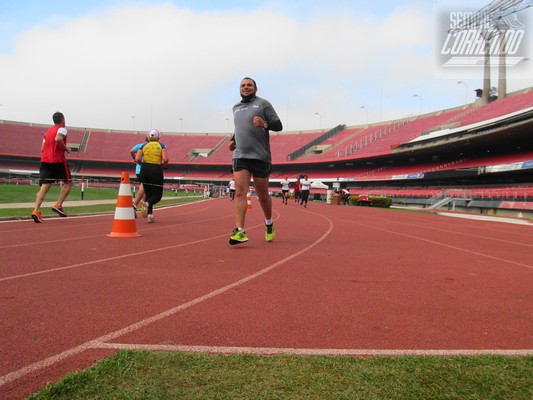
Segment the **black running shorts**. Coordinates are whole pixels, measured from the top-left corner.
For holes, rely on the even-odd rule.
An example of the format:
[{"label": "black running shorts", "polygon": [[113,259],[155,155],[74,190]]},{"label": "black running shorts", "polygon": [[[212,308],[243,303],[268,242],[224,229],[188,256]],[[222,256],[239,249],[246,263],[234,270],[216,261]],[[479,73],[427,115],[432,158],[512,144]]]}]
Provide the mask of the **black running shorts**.
[{"label": "black running shorts", "polygon": [[39,176],[40,174],[39,185],[46,184],[52,184],[57,181],[62,181],[71,182],[72,178],[69,167],[66,162],[53,163],[41,162]]},{"label": "black running shorts", "polygon": [[271,163],[262,160],[252,159],[233,159],[233,171],[247,170],[251,173],[253,177],[260,178],[267,178],[270,176],[272,167]]}]

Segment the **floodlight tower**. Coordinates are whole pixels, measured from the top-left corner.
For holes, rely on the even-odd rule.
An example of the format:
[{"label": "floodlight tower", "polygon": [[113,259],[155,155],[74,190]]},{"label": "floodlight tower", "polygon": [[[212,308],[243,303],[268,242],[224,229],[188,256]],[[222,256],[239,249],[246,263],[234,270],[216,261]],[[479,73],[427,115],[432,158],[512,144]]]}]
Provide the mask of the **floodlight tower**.
[{"label": "floodlight tower", "polygon": [[533,6],[533,0],[495,0],[484,7],[449,30],[450,33],[456,33],[465,30],[479,30],[485,42],[485,55],[484,68],[483,91],[482,99],[485,104],[488,103],[490,87],[490,52],[492,39],[499,34],[501,39],[499,51],[499,74],[498,95],[500,99],[506,96],[506,65],[505,54],[506,50],[505,42],[506,32],[509,27],[506,17]]}]

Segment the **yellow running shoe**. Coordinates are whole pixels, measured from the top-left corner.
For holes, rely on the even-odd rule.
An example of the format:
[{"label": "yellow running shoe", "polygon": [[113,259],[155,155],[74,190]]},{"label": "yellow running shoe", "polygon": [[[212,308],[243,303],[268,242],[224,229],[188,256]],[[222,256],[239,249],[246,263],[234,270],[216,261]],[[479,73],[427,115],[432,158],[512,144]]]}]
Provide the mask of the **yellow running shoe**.
[{"label": "yellow running shoe", "polygon": [[237,227],[232,233],[230,237],[229,242],[230,245],[234,245],[242,243],[248,241],[248,237],[244,231],[240,231]]},{"label": "yellow running shoe", "polygon": [[270,242],[274,240],[275,236],[275,231],[272,223],[271,225],[266,225],[265,238],[267,242]]},{"label": "yellow running shoe", "polygon": [[146,204],[148,203],[141,202],[140,205],[141,216],[144,218],[147,218],[148,214],[148,210]]}]

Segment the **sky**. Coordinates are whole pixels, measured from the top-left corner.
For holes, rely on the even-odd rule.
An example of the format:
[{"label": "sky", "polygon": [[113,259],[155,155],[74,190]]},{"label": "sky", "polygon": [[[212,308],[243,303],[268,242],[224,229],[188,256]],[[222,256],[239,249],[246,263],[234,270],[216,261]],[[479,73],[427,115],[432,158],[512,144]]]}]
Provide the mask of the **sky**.
[{"label": "sky", "polygon": [[[293,132],[382,122],[464,105],[475,100],[475,89],[484,87],[482,67],[445,67],[442,56],[450,22],[466,12],[475,12],[490,3],[486,0],[403,0],[258,0],[253,2],[241,0],[88,0],[80,1],[46,0],[0,0],[0,120],[50,124],[54,111],[64,112],[68,126],[116,130],[148,131],[153,127],[163,132],[194,133],[230,133],[233,128],[232,106],[240,100],[239,85],[244,76],[255,78],[259,95],[272,103],[284,125],[284,130]],[[507,70],[507,91],[511,92],[533,86],[533,11],[532,7],[517,13],[521,26],[514,31],[518,64]],[[492,69],[492,86],[497,86],[498,69]]]}]

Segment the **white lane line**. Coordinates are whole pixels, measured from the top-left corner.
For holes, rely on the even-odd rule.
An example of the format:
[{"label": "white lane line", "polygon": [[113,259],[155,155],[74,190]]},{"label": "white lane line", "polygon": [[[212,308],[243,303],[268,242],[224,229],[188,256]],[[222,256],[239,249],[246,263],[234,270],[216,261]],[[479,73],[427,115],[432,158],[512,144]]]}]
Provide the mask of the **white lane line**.
[{"label": "white lane line", "polygon": [[333,349],[289,348],[249,347],[176,345],[158,345],[111,343],[95,343],[94,346],[101,349],[132,350],[160,351],[173,352],[202,353],[231,354],[279,355],[314,355],[337,356],[394,356],[405,355],[428,356],[456,356],[495,355],[518,356],[526,356],[533,355],[533,349]]},{"label": "white lane line", "polygon": [[16,275],[0,278],[0,282],[17,279],[39,275],[65,270],[87,266],[100,263],[128,258],[159,251],[172,249],[204,242],[215,239],[227,236],[227,234],[222,234],[224,235],[215,236],[198,240],[180,244],[142,251],[106,258],[91,261],[77,264],[45,270]]},{"label": "white lane line", "polygon": [[459,247],[432,240],[426,239],[421,237],[403,233],[393,231],[376,227],[377,226],[363,224],[351,221],[344,221],[357,225],[366,227],[370,229],[381,231],[389,234],[401,236],[437,245],[438,246],[447,248],[471,254],[485,258],[487,258],[514,265],[517,266],[533,269],[533,265],[526,264],[486,254],[464,248]]},{"label": "white lane line", "polygon": [[[134,253],[130,253],[108,258],[100,259],[72,265],[45,270],[10,276],[0,278],[0,282],[33,276],[65,270],[87,266],[104,262],[117,260],[155,252],[187,246],[225,237],[227,236],[227,232],[223,234],[189,242],[155,249],[150,249]],[[180,226],[192,224],[196,224],[199,222],[212,221],[227,218],[227,215],[215,218],[211,218],[204,220],[172,225],[168,225],[158,228],[156,227],[152,229],[164,229],[175,226]],[[73,240],[84,239],[76,236],[76,238],[68,238],[52,241],[55,243]],[[265,226],[262,224],[258,224],[246,229],[252,229]],[[104,235],[101,234],[96,236],[88,236],[84,238],[102,237]],[[280,214],[276,212],[277,218],[273,220],[275,221],[280,218]],[[150,230],[148,228],[142,231]]]},{"label": "white lane line", "polygon": [[[299,251],[257,272],[223,287],[163,312],[116,331],[107,334],[47,358],[28,365],[24,367],[0,377],[0,386],[7,384],[37,370],[47,367],[92,348],[97,348],[104,343],[135,331],[165,318],[173,315],[195,305],[203,302],[226,292],[252,280],[280,266],[310,250],[324,240],[330,234],[333,229],[333,224],[331,220],[325,217],[320,216],[329,223],[329,227],[323,235],[311,244]],[[178,247],[184,244],[177,246],[171,246],[164,249]],[[208,240],[208,239],[192,242],[196,243]],[[110,258],[115,259],[126,257],[124,256]],[[147,252],[140,252],[139,254],[143,254]]]},{"label": "white lane line", "polygon": [[[519,242],[515,240],[509,240],[498,238],[492,237],[492,231],[501,232],[501,230],[495,230],[493,229],[489,230],[484,227],[483,230],[490,232],[484,235],[467,233],[463,231],[455,229],[454,230],[450,229],[439,228],[432,226],[427,226],[414,223],[410,222],[398,221],[391,221],[396,224],[404,226],[413,227],[420,229],[428,230],[432,231],[448,233],[455,235],[459,235],[476,238],[482,239],[488,241],[493,241],[501,243],[514,245],[518,246],[533,247],[533,243],[525,243]],[[390,220],[381,218],[373,217],[373,220],[380,221],[391,222]],[[354,221],[347,221],[343,220],[343,222],[352,223]],[[526,238],[528,238],[531,236],[527,233]],[[369,225],[364,225],[360,224],[365,227]]]},{"label": "white lane line", "polygon": [[[64,238],[60,240],[51,240],[35,242],[27,242],[1,246],[0,249],[7,249],[26,246],[42,245],[43,244],[63,242],[83,240],[93,238],[103,237],[105,233],[102,233],[93,235],[80,237],[81,236]],[[159,229],[166,229],[174,227],[206,222],[210,222],[229,217],[229,213],[228,215],[215,218],[211,218],[203,220],[198,220],[185,223],[181,223],[161,226],[157,226],[149,228],[142,228],[143,232]],[[77,216],[69,217],[69,219],[99,217],[102,215],[98,214],[99,215]],[[177,206],[162,207],[159,209],[168,208],[180,207],[184,205],[175,205]],[[101,225],[107,222],[102,222],[100,223],[90,224],[92,225]],[[190,212],[182,215],[189,215],[197,212]],[[198,212],[208,209],[207,207],[199,210]],[[53,219],[61,220],[59,217]],[[70,228],[75,228],[71,224]],[[8,233],[15,232],[13,231],[9,231]],[[27,231],[27,229],[19,231]]]},{"label": "white lane line", "polygon": [[[130,253],[112,257],[95,260],[77,264],[45,270],[32,272],[0,278],[0,282],[17,279],[65,270],[82,267],[95,264],[127,258],[159,251],[172,249],[180,247],[192,245],[224,237],[225,237],[229,234],[225,233],[224,234],[201,239],[194,241],[154,249],[150,249],[134,253]],[[70,238],[62,239],[61,242],[71,240],[76,240],[81,239],[78,237],[76,238]],[[259,226],[264,226],[262,225],[257,225],[249,229]],[[180,226],[186,224],[175,224]],[[55,244],[61,241],[54,241]],[[99,235],[97,237],[102,237],[104,235]],[[89,236],[89,237],[93,238],[97,236]],[[168,228],[167,224],[164,228]],[[212,222],[212,219],[208,220]]]}]

